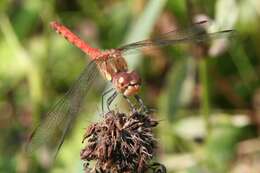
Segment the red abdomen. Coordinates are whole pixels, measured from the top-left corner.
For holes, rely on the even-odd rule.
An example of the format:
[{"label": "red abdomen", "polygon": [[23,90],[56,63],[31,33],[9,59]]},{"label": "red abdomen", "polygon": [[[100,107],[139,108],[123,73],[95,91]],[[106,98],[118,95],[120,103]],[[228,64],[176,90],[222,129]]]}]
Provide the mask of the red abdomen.
[{"label": "red abdomen", "polygon": [[82,40],[76,35],[73,33],[67,28],[61,24],[55,21],[50,23],[51,27],[58,33],[68,40],[68,41],[74,45],[79,48],[88,55],[89,55],[92,60],[96,59],[97,58],[101,55],[101,51],[99,49],[91,47],[91,46]]}]

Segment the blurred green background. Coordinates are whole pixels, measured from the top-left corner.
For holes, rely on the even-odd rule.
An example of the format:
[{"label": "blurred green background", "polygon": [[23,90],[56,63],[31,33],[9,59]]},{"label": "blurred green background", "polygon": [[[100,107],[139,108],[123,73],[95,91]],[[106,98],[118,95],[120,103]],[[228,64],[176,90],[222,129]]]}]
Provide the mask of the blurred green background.
[{"label": "blurred green background", "polygon": [[[195,21],[207,19],[210,23],[209,31],[214,31],[234,28],[237,32],[235,36],[209,42],[205,45],[197,45],[185,44],[156,48],[152,51],[136,52],[126,56],[129,66],[139,72],[143,80],[143,86],[140,95],[148,106],[156,109],[155,117],[161,121],[155,132],[158,142],[158,151],[155,159],[167,167],[168,172],[181,173],[259,173],[260,167],[260,84],[259,80],[260,50],[260,0],[241,1],[237,0],[122,0],[77,0],[73,1],[65,0],[0,0],[0,6],[0,172],[7,173],[45,172],[60,173],[83,172],[83,167],[78,154],[83,147],[81,142],[84,129],[91,122],[97,121],[100,117],[101,112],[100,108],[101,96],[106,84],[101,77],[97,78],[84,106],[80,116],[67,137],[52,168],[49,168],[48,155],[39,155],[32,160],[28,159],[23,149],[26,141],[33,128],[40,122],[49,108],[68,90],[89,60],[87,56],[78,49],[74,47],[50,28],[49,23],[54,20],[58,20],[78,34],[92,45],[102,49],[115,48],[123,44],[148,38],[181,27],[185,28]],[[115,102],[117,109],[122,111],[127,108],[125,102],[119,99]]]}]

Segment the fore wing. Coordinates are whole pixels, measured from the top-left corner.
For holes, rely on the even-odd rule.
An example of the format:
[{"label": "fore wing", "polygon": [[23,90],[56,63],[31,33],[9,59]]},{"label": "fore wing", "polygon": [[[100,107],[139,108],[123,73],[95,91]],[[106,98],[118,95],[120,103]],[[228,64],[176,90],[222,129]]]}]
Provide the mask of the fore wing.
[{"label": "fore wing", "polygon": [[27,151],[30,154],[42,149],[46,150],[50,155],[51,159],[55,158],[60,148],[64,141],[65,136],[73,121],[77,116],[84,99],[87,94],[94,79],[97,73],[96,64],[92,61],[83,71],[75,83],[71,88],[59,102],[53,107],[49,113],[47,113],[46,117],[42,123],[36,128],[32,134],[27,146]]},{"label": "fore wing", "polygon": [[207,33],[202,27],[203,24],[207,23],[207,21],[202,21],[192,25],[190,28],[182,30],[177,29],[163,34],[154,39],[149,39],[132,43],[125,45],[122,46],[118,48],[117,49],[123,52],[126,52],[134,49],[138,49],[147,48],[155,46],[165,46],[170,45],[187,42],[196,41],[198,42],[216,38],[223,37],[231,35],[234,31],[235,30],[223,30],[211,33]]}]

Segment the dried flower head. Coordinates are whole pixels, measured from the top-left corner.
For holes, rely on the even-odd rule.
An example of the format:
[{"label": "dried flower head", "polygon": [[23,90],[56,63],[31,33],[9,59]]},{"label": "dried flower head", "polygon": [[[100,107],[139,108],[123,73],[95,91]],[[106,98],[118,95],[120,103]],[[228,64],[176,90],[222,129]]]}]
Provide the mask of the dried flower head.
[{"label": "dried flower head", "polygon": [[[152,133],[152,128],[156,126],[159,123],[155,120],[149,115],[138,112],[130,113],[130,116],[123,113],[116,113],[113,111],[111,111],[106,114],[101,122],[95,123],[89,126],[84,136],[83,142],[87,141],[87,144],[80,154],[82,160],[86,161],[85,168],[86,172],[91,173],[96,173],[100,172],[105,173],[125,173],[136,172],[140,173],[145,172],[148,168],[149,163],[153,156],[156,145],[156,141]],[[94,168],[89,168],[89,161],[95,161],[95,165]]]}]

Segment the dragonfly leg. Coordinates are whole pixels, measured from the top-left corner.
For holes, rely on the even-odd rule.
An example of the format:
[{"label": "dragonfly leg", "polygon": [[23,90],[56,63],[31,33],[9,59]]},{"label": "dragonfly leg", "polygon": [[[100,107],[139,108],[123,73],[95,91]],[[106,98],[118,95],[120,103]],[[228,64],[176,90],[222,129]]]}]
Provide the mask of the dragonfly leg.
[{"label": "dragonfly leg", "polygon": [[150,112],[149,111],[145,104],[144,103],[140,96],[136,95],[134,96],[137,101],[140,105],[141,107],[141,111],[144,111],[146,113]]},{"label": "dragonfly leg", "polygon": [[106,102],[107,104],[107,108],[110,112],[110,106],[113,101],[116,97],[118,93],[117,92],[116,90],[107,100]]},{"label": "dragonfly leg", "polygon": [[127,96],[123,95],[123,98],[126,100],[130,107],[131,111],[136,112],[134,105],[132,104],[130,100]]},{"label": "dragonfly leg", "polygon": [[114,90],[114,88],[111,88],[106,91],[102,93],[102,111],[104,114],[104,102],[105,96]]}]

